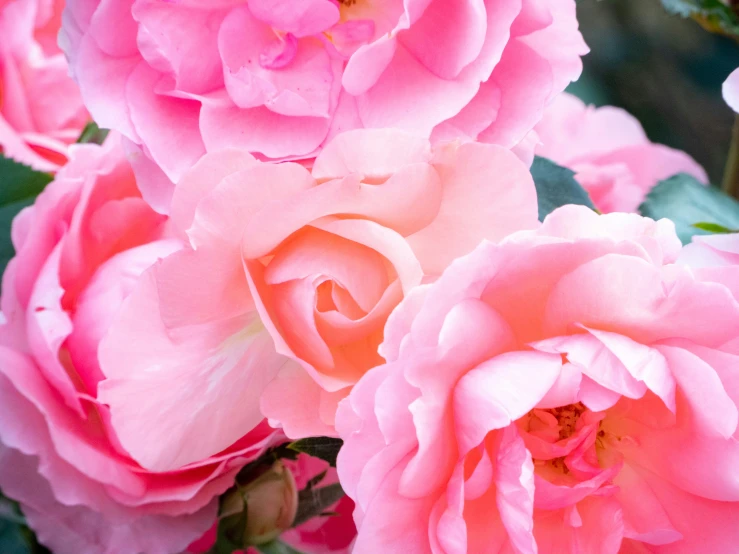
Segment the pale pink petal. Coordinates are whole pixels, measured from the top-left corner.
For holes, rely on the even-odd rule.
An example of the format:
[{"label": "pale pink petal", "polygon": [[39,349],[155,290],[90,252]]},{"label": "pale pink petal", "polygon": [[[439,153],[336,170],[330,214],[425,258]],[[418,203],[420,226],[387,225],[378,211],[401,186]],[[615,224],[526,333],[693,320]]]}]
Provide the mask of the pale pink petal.
[{"label": "pale pink petal", "polygon": [[[499,89],[499,107],[493,124],[478,135],[478,140],[501,145],[509,148],[521,141],[524,137],[542,117],[544,106],[554,90],[553,79],[550,64],[531,48],[516,41],[509,44],[500,62],[485,86]],[[542,106],[537,110],[532,110],[531,106]]]},{"label": "pale pink petal", "polygon": [[397,49],[397,39],[389,36],[383,36],[371,44],[361,46],[351,57],[347,63],[342,76],[342,86],[349,94],[356,96],[365,93],[376,83],[393,59]]},{"label": "pale pink petal", "polygon": [[736,502],[718,502],[695,496],[683,491],[651,472],[637,468],[636,470],[650,488],[665,511],[676,531],[682,535],[682,539],[662,546],[651,546],[651,551],[660,554],[693,554],[697,552],[731,552],[739,539],[739,531],[733,523],[739,515],[738,511],[739,507]]},{"label": "pale pink petal", "polygon": [[399,41],[416,58],[437,76],[446,79],[455,79],[464,68],[478,58],[487,35],[486,7],[483,0],[456,0],[452,2],[431,2],[420,18],[412,25],[408,31],[399,35]]},{"label": "pale pink petal", "polygon": [[336,434],[334,427],[334,416],[339,402],[348,394],[348,390],[329,393],[323,390],[300,365],[292,361],[287,361],[273,381],[267,385],[260,399],[262,413],[275,425],[279,425],[288,437],[292,439],[314,436],[332,436]]},{"label": "pale pink petal", "polygon": [[123,138],[122,142],[129,163],[136,176],[136,183],[143,198],[151,208],[160,213],[165,214],[169,212],[175,185],[159,166],[145,154],[141,147],[127,138]]},{"label": "pale pink petal", "polygon": [[566,205],[555,210],[546,217],[539,232],[544,235],[572,240],[597,237],[622,242],[632,242],[644,249],[645,258],[657,265],[673,262],[681,252],[682,245],[675,232],[674,224],[671,220],[663,219],[656,221],[633,214],[614,213],[601,216],[584,206]]},{"label": "pale pink petal", "polygon": [[[571,82],[577,80],[580,76],[583,68],[581,57],[588,53],[589,49],[578,29],[579,24],[576,12],[576,4],[567,0],[524,0],[523,5],[522,18],[514,24],[513,29],[522,33],[518,40],[534,49],[549,63],[553,81],[553,89],[548,99],[547,104]],[[536,24],[525,34],[523,29],[526,24],[524,20],[527,15],[537,12],[541,14],[546,10],[546,16],[542,17],[538,23],[543,25],[539,28],[535,28]],[[557,48],[551,48],[551,44],[557,44]]]},{"label": "pale pink petal", "polygon": [[602,342],[595,336],[588,334],[576,334],[544,340],[531,344],[539,351],[566,355],[568,360],[572,363],[591,379],[607,389],[630,398],[640,398],[647,392],[647,386],[630,373],[621,360]]},{"label": "pale pink petal", "polygon": [[126,85],[142,60],[137,54],[126,57],[109,57],[96,45],[92,36],[86,35],[82,38],[75,63],[77,79],[86,106],[97,123],[103,128],[114,129],[135,142],[141,141],[131,119],[130,110],[127,104]]},{"label": "pale pink petal", "polygon": [[523,553],[537,554],[538,550],[533,534],[534,523],[533,519],[534,505],[534,468],[530,453],[526,448],[521,438],[513,426],[509,426],[502,431],[495,462],[495,483],[497,491],[496,500],[501,519],[511,542],[517,552]]},{"label": "pale pink petal", "polygon": [[[408,407],[412,415],[419,448],[404,471],[401,482],[402,492],[407,495],[417,497],[436,488],[448,478],[457,461],[456,442],[461,454],[480,443],[470,444],[454,436],[460,434],[458,427],[467,424],[463,413],[457,413],[459,409],[455,395],[451,387],[469,367],[473,367],[488,357],[505,350],[512,341],[509,329],[499,316],[481,302],[471,299],[460,303],[448,314],[440,335],[440,353],[429,351],[398,361],[404,365],[403,373],[408,382],[422,392],[422,396]],[[474,346],[470,348],[460,348],[459,337],[475,337],[481,340],[471,341]],[[433,478],[429,479],[428,473],[431,467],[435,468]]]},{"label": "pale pink petal", "polygon": [[659,545],[673,544],[684,537],[675,529],[662,505],[647,482],[637,471],[627,465],[622,468],[614,482],[619,488],[616,497],[622,510],[625,528],[624,537],[635,539],[648,544]]},{"label": "pale pink petal", "polygon": [[[664,286],[661,271],[639,258],[611,254],[585,264],[561,279],[550,295],[545,317],[545,328],[552,334],[561,334],[570,324],[579,323],[590,328],[607,329],[630,336],[637,336],[644,343],[677,336],[682,336],[706,345],[719,345],[731,338],[733,328],[739,324],[739,305],[726,287],[696,282],[688,273],[678,272],[669,286]],[[609,294],[601,294],[601,283],[609,282]]]},{"label": "pale pink petal", "polygon": [[61,301],[65,291],[59,283],[59,263],[61,252],[61,244],[52,252],[37,277],[34,289],[29,300],[30,316],[27,322],[28,343],[42,373],[57,390],[69,407],[83,414],[76,388],[76,377],[72,371],[68,372],[59,359],[59,352],[63,344],[73,329],[72,322],[65,310],[62,308]]},{"label": "pale pink petal", "polygon": [[[212,323],[238,316],[249,310],[253,305],[244,277],[242,267],[236,258],[236,252],[225,249],[201,248],[196,251],[186,248],[163,259],[152,269],[156,282],[159,305],[159,316],[164,327],[169,330],[185,326]],[[196,287],[194,283],[202,285]]]},{"label": "pale pink petal", "polygon": [[[527,168],[513,154],[497,146],[470,143],[459,146],[453,164],[441,164],[436,166],[442,180],[443,194],[438,214],[433,222],[421,231],[407,238],[427,274],[438,274],[455,258],[470,252],[483,240],[499,241],[512,232],[524,229],[532,229],[538,226],[538,213],[535,207],[536,191]],[[458,214],[465,214],[462,219]]]},{"label": "pale pink petal", "polygon": [[339,452],[337,462],[337,469],[340,479],[347,494],[356,501],[358,482],[367,459],[376,453],[386,444],[377,422],[373,416],[377,390],[390,371],[396,369],[391,366],[381,366],[368,373],[351,391],[349,396],[341,401],[337,410],[336,427],[338,434],[349,448],[342,448]]},{"label": "pale pink petal", "polygon": [[165,554],[175,551],[181,551],[211,525],[217,510],[216,502],[212,502],[205,508],[194,513],[173,517],[142,514],[140,518],[120,518],[113,520],[85,506],[62,504],[53,494],[47,481],[38,473],[38,469],[32,458],[5,447],[0,447],[0,462],[5,469],[0,474],[0,482],[5,493],[21,502],[24,515],[35,532],[40,543],[60,554],[78,554],[82,552],[93,552],[112,554],[132,549],[153,554]]},{"label": "pale pink petal", "polygon": [[317,156],[313,164],[312,175],[318,180],[324,180],[344,177],[357,172],[368,179],[385,179],[408,164],[425,163],[430,162],[432,155],[429,141],[417,135],[394,129],[374,129],[372,130],[356,130],[343,133],[328,143]]},{"label": "pale pink petal", "polygon": [[512,352],[497,356],[466,373],[460,380],[455,392],[454,401],[457,422],[456,429],[457,439],[463,452],[467,451],[481,442],[487,433],[494,429],[501,429],[524,415],[541,401],[547,391],[557,379],[562,365],[560,356],[536,352]]},{"label": "pale pink petal", "polygon": [[276,29],[293,34],[299,37],[313,35],[326,30],[339,20],[339,8],[329,0],[312,0],[295,3],[288,0],[269,1],[263,0],[250,0],[248,3],[249,9],[255,17]]},{"label": "pale pink petal", "polygon": [[[432,505],[428,497],[422,498],[408,498],[398,493],[398,485],[402,465],[397,460],[396,467],[391,467],[374,489],[372,502],[365,509],[361,522],[358,526],[359,532],[352,550],[353,554],[374,554],[379,551],[390,552],[394,549],[419,554],[432,554],[428,544],[428,520]],[[394,506],[394,517],[388,520],[386,514],[387,506]]]},{"label": "pale pink petal", "polygon": [[[288,35],[283,39],[277,38],[269,27],[255,19],[246,7],[230,11],[221,26],[218,35],[219,52],[222,58],[226,90],[237,107],[248,109],[263,106],[273,112],[287,116],[328,118],[334,94],[335,65],[320,42],[308,39],[299,42]],[[276,63],[274,48],[289,50],[290,55],[280,63]],[[315,0],[316,3],[324,4],[335,11],[334,6],[327,0]],[[243,42],[244,32],[251,36],[249,41]],[[283,45],[275,45],[277,40]]]},{"label": "pale pink petal", "polygon": [[663,346],[658,346],[657,350],[664,356],[676,381],[681,393],[690,407],[694,421],[699,429],[709,435],[718,434],[726,438],[731,437],[735,432],[739,423],[739,411],[734,401],[726,391],[717,373],[709,366],[688,351],[678,348]]},{"label": "pale pink petal", "polygon": [[[206,151],[199,130],[199,119],[200,105],[196,101],[165,96],[159,88],[162,83],[162,77],[144,63],[139,63],[126,81],[126,99],[131,121],[137,137],[144,141],[147,147],[146,151],[172,181],[177,182],[187,169],[193,165]],[[177,152],[177,156],[172,156],[172,152]]]},{"label": "pale pink petal", "polygon": [[110,259],[98,269],[77,301],[76,309],[72,319],[73,329],[67,340],[66,344],[77,372],[85,384],[87,391],[95,395],[97,382],[102,379],[97,358],[97,351],[100,340],[108,328],[117,310],[133,288],[136,281],[143,271],[159,259],[164,257],[182,247],[178,240],[162,240],[124,251]]},{"label": "pale pink petal", "polygon": [[[581,154],[586,152],[590,155],[606,153],[625,146],[646,145],[649,141],[641,125],[637,119],[624,110],[610,106],[598,108],[588,106],[574,95],[563,93],[557,97],[547,110],[544,119],[535,127],[541,142],[536,151],[543,156],[565,165],[575,162]],[[610,129],[608,133],[601,132],[605,128]]]},{"label": "pale pink petal", "polygon": [[179,3],[162,3],[149,0],[139,1],[134,4],[132,11],[134,19],[138,22],[137,45],[142,55],[152,67],[163,73],[170,73],[174,75],[177,88],[191,93],[202,94],[223,86],[222,64],[217,47],[217,31],[227,13],[225,9],[205,10]]},{"label": "pale pink petal", "polygon": [[259,394],[284,363],[284,358],[276,354],[271,340],[253,311],[206,327],[201,325],[181,328],[168,334],[156,310],[152,313],[150,307],[159,305],[154,271],[150,270],[142,276],[137,287],[127,299],[117,319],[101,342],[99,353],[102,371],[109,378],[99,384],[99,398],[110,406],[113,424],[123,445],[142,466],[155,470],[174,469],[217,453],[232,444],[260,422]]},{"label": "pale pink petal", "polygon": [[[235,247],[243,246],[250,254],[252,248],[259,247],[264,240],[273,238],[266,231],[267,227],[252,233],[248,226],[263,213],[272,214],[290,201],[301,198],[301,192],[309,191],[315,188],[315,183],[308,172],[303,166],[293,163],[269,164],[250,164],[244,159],[244,168],[224,177],[215,187],[202,197],[196,208],[191,228],[188,232],[191,241],[195,246],[213,244],[226,244]],[[288,225],[286,235],[276,240],[284,239],[298,228],[290,226],[291,221],[286,213],[281,213],[279,218],[284,218]],[[206,181],[206,186],[200,185],[197,194],[204,194],[211,181]],[[264,186],[265,181],[271,183],[269,187]],[[202,167],[208,167],[210,163]]]},{"label": "pale pink petal", "polygon": [[723,85],[723,97],[726,102],[735,112],[739,113],[739,68],[731,73]]},{"label": "pale pink petal", "polygon": [[219,184],[225,177],[248,167],[254,163],[254,157],[246,152],[230,149],[217,152],[208,153],[185,174],[178,184],[176,194],[172,197],[171,216],[175,226],[182,232],[187,231],[192,223],[199,202]]},{"label": "pale pink petal", "polygon": [[100,438],[100,430],[93,419],[83,420],[59,401],[54,390],[47,383],[29,358],[4,348],[0,348],[3,364],[0,384],[3,406],[2,443],[7,446],[29,454],[43,457],[41,473],[50,483],[57,499],[66,504],[78,504],[90,506],[105,512],[116,513],[116,505],[105,491],[105,487],[115,487],[136,495],[144,494],[146,485],[144,479],[132,471],[129,463],[116,454],[108,443]]},{"label": "pale pink petal", "polygon": [[235,148],[262,154],[270,158],[278,158],[292,156],[307,156],[315,151],[326,137],[330,126],[330,119],[323,117],[301,117],[287,116],[271,111],[265,107],[242,109],[233,104],[209,103],[203,105],[200,115],[200,129],[205,147],[209,152],[229,148]]},{"label": "pale pink petal", "polygon": [[[421,64],[405,47],[398,45],[392,59],[373,87],[357,97],[357,104],[360,117],[365,127],[392,127],[414,131],[428,136],[435,125],[455,115],[473,98],[479,87],[479,82],[471,78],[467,80],[445,80],[436,76]],[[408,98],[414,98],[414,110],[409,110],[407,106]]]}]

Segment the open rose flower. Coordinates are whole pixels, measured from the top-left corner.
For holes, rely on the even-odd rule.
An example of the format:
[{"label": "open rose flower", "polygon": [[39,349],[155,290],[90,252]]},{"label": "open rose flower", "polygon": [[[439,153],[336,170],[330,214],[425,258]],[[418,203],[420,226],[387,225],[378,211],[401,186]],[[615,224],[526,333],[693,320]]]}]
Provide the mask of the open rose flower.
[{"label": "open rose flower", "polygon": [[78,138],[88,118],[77,86],[68,75],[67,63],[56,43],[56,36],[60,27],[63,2],[58,0],[0,0],[0,98],[0,153],[42,171],[55,171],[66,161],[68,146]]},{"label": "open rose flower", "polygon": [[[217,495],[231,486],[235,472],[270,444],[274,431],[263,423],[221,452],[169,473],[151,473],[136,463],[118,441],[107,407],[100,402],[98,385],[104,377],[96,355],[100,339],[140,274],[153,262],[181,248],[181,243],[170,231],[166,218],[154,212],[142,199],[116,138],[110,137],[104,146],[78,145],[70,149],[71,160],[31,207],[21,212],[13,223],[12,236],[17,255],[9,263],[2,282],[2,312],[5,321],[0,328],[0,486],[5,494],[19,501],[30,526],[55,554],[117,554],[121,553],[166,554],[181,551],[211,525],[217,513]],[[177,420],[165,424],[178,427]]]},{"label": "open rose flower", "polygon": [[[352,542],[356,536],[356,529],[352,517],[354,503],[349,497],[343,496],[338,502],[326,508],[327,515],[320,515],[309,519],[305,522],[281,534],[279,540],[300,551],[309,554],[350,554]],[[295,461],[281,460],[294,477],[298,490],[305,490],[310,481],[314,481],[313,488],[317,489],[338,483],[336,468],[331,468],[327,463],[317,458],[302,454]],[[188,547],[187,552],[194,554],[202,554],[212,547],[216,538],[216,527],[214,526],[200,539]],[[246,554],[259,554],[258,550],[250,547]],[[260,510],[259,505],[254,508]]]},{"label": "open rose flower", "polygon": [[62,39],[89,110],[102,126],[116,129],[138,146],[144,196],[160,211],[168,208],[173,186],[204,153],[234,147],[268,159],[311,158],[336,132],[363,127],[393,127],[442,138],[462,136],[513,147],[531,130],[552,98],[581,73],[580,56],[588,51],[578,30],[574,0],[485,0],[451,3],[445,0],[247,0],[191,0],[172,2],[153,0],[68,0]]},{"label": "open rose flower", "polygon": [[[397,130],[355,130],[338,136],[319,154],[311,171],[296,163],[262,163],[241,150],[207,154],[178,184],[172,206],[172,222],[189,236],[190,246],[152,267],[130,295],[101,345],[101,360],[108,380],[99,385],[122,444],[145,468],[169,470],[218,452],[266,415],[293,437],[332,434],[336,404],[365,372],[382,361],[377,353],[387,315],[426,276],[436,276],[456,257],[470,252],[483,239],[498,240],[511,232],[538,226],[535,188],[525,165],[507,150],[495,145],[451,143],[431,149],[429,141]],[[262,411],[252,409],[261,397]]]},{"label": "open rose flower", "polygon": [[554,211],[537,231],[516,233],[499,244],[483,243],[471,254],[454,262],[434,284],[418,288],[390,315],[381,352],[388,362],[366,374],[339,407],[336,427],[345,442],[337,461],[341,484],[356,503],[355,519],[359,532],[353,553],[402,552],[409,554],[506,552],[550,554],[577,554],[734,552],[739,537],[738,422],[739,386],[739,350],[729,347],[739,331],[739,303],[726,285],[697,277],[689,266],[673,264],[682,247],[669,220],[654,221],[632,214],[598,215],[583,207],[568,206]]},{"label": "open rose flower", "polygon": [[688,173],[703,183],[708,183],[707,175],[701,166],[686,153],[649,141],[639,121],[622,109],[610,106],[598,108],[587,106],[575,96],[563,93],[553,102],[536,128],[540,142],[535,153],[575,171],[578,182],[587,190],[596,206],[601,212],[635,212],[649,191],[660,181],[679,173]]}]

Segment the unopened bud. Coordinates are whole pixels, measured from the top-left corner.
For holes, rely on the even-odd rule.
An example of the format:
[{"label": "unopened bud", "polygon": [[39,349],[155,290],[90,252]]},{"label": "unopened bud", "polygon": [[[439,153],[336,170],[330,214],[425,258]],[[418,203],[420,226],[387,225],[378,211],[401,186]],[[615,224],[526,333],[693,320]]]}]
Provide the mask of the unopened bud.
[{"label": "unopened bud", "polygon": [[232,517],[246,510],[245,526],[243,532],[244,546],[265,544],[275,539],[283,532],[291,527],[296,515],[298,506],[298,492],[295,480],[290,470],[277,460],[270,469],[245,486],[234,490],[222,502],[221,517]]}]

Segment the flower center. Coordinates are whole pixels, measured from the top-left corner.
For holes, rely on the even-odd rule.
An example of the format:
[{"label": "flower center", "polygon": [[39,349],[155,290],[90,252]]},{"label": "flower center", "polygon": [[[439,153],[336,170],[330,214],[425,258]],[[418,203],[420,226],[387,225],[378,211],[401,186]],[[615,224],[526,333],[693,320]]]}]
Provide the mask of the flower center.
[{"label": "flower center", "polygon": [[517,422],[525,444],[532,454],[537,473],[546,479],[554,482],[584,479],[589,478],[603,470],[600,456],[603,451],[605,433],[601,427],[601,423],[605,416],[604,412],[592,412],[580,402],[550,409],[534,409]]},{"label": "flower center", "polygon": [[559,439],[563,440],[568,438],[574,434],[576,425],[580,417],[587,409],[583,404],[578,402],[577,404],[572,404],[561,407],[546,410],[556,418],[559,429]]}]

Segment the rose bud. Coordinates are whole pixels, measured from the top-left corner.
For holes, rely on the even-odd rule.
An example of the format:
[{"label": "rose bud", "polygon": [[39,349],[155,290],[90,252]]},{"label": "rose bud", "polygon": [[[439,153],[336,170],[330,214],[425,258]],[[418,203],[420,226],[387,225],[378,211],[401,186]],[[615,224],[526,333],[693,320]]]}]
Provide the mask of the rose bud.
[{"label": "rose bud", "polygon": [[[291,527],[296,516],[298,504],[298,491],[293,473],[280,461],[276,461],[272,467],[246,486],[236,488],[225,495],[222,501],[221,519],[229,518],[233,521],[240,521],[244,523],[241,541],[243,546],[266,544],[275,539],[283,532]],[[240,533],[242,529],[234,529]],[[228,528],[235,524],[231,523]]]}]

